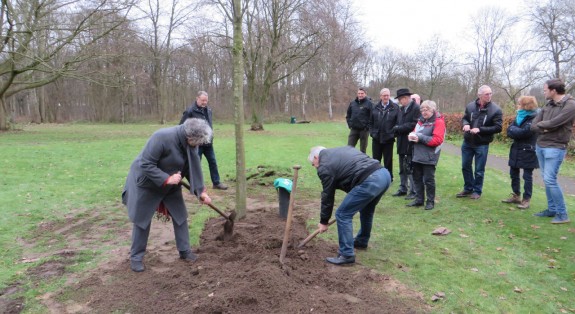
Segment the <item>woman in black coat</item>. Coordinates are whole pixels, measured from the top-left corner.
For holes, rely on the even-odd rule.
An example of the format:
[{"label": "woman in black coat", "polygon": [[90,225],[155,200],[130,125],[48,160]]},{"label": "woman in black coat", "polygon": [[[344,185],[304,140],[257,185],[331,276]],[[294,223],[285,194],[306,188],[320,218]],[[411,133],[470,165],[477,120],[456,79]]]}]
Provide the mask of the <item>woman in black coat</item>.
[{"label": "woman in black coat", "polygon": [[[531,123],[537,113],[538,104],[535,97],[529,96],[523,96],[519,98],[517,108],[517,115],[514,121],[507,130],[507,136],[514,140],[510,149],[508,166],[510,166],[511,187],[513,192],[511,197],[501,202],[517,204],[518,208],[525,209],[529,208],[530,200],[532,196],[533,180],[532,171],[539,166],[535,150],[537,135],[530,130]],[[524,190],[523,199],[521,199],[520,184],[520,169],[523,169]]]}]

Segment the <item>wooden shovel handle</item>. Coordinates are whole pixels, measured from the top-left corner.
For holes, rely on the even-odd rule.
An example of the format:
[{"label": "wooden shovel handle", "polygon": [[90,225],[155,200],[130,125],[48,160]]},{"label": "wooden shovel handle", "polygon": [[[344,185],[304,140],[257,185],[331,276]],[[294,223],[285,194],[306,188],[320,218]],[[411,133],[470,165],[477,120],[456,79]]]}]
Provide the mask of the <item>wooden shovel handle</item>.
[{"label": "wooden shovel handle", "polygon": [[[209,202],[208,206],[214,210],[223,217],[229,220],[230,219],[228,215],[227,215],[222,211],[219,209],[214,205],[210,203]],[[191,189],[190,185],[186,182],[184,181],[180,181],[180,182],[187,190]]]},{"label": "wooden shovel handle", "polygon": [[293,208],[296,194],[297,186],[298,175],[298,171],[302,167],[299,165],[293,165],[294,173],[294,178],[292,186],[292,190],[290,194],[290,200],[288,209],[287,218],[286,224],[284,232],[284,236],[279,260],[281,264],[284,264],[284,260],[287,250],[293,214]]},{"label": "wooden shovel handle", "polygon": [[[300,243],[298,246],[298,248],[300,248],[304,246],[312,239],[320,233],[320,229],[319,228],[311,234],[302,241]],[[334,219],[330,221],[329,221],[327,225],[329,226],[336,222],[336,220]]]}]

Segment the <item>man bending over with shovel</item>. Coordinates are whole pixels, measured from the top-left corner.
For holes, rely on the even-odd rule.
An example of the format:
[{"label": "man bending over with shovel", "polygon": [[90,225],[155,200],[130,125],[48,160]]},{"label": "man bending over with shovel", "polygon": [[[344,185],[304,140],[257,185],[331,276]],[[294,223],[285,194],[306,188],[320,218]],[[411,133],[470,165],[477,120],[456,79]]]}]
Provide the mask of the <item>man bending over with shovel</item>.
[{"label": "man bending over with shovel", "polygon": [[[336,189],[346,192],[346,196],[336,211],[335,215],[337,222],[339,245],[338,256],[327,258],[327,262],[338,265],[350,264],[355,262],[355,255],[354,248],[363,249],[367,248],[370,236],[375,208],[383,195],[392,182],[389,172],[376,160],[350,146],[346,146],[328,149],[321,146],[312,147],[308,159],[317,170],[318,176],[322,183],[320,222],[317,227],[322,232],[328,231],[328,222],[332,214]],[[360,229],[354,239],[352,221],[353,217],[359,211],[361,225]]]}]

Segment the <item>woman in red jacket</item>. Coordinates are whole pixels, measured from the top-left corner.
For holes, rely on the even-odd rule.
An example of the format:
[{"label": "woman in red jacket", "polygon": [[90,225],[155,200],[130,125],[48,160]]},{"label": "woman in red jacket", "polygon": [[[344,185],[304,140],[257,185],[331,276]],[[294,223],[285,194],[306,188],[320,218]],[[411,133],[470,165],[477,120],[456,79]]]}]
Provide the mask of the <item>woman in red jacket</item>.
[{"label": "woman in red jacket", "polygon": [[435,172],[437,163],[439,159],[441,146],[443,144],[446,130],[444,119],[437,110],[437,106],[435,102],[430,100],[426,100],[420,105],[421,116],[412,133],[408,135],[408,140],[414,143],[414,147],[412,163],[413,171],[413,177],[416,195],[414,200],[406,206],[423,206],[425,197],[427,193],[425,209],[430,210],[434,208],[435,198]]}]

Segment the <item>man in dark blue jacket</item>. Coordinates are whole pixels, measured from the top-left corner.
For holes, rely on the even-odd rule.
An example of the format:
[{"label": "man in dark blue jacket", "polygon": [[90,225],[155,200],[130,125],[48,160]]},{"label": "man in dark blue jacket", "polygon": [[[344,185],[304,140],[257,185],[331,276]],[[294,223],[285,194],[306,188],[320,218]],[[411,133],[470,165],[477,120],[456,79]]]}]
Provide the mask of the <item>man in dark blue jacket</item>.
[{"label": "man in dark blue jacket", "polygon": [[[200,91],[197,95],[196,100],[193,105],[188,108],[183,114],[179,124],[181,124],[189,118],[198,118],[206,120],[211,128],[213,129],[212,122],[212,110],[208,106],[208,93],[204,91]],[[211,180],[213,184],[213,189],[227,190],[228,187],[220,181],[220,179],[213,143],[213,137],[210,142],[198,147],[198,153],[201,159],[202,155],[205,155],[208,162]]]},{"label": "man in dark blue jacket", "polygon": [[[335,214],[337,221],[339,244],[338,256],[327,258],[327,262],[338,265],[355,263],[355,255],[354,248],[363,249],[367,248],[372,227],[374,211],[376,206],[391,183],[390,173],[376,160],[350,146],[346,146],[328,149],[317,145],[311,149],[308,159],[316,169],[322,184],[320,222],[318,226],[320,232],[328,231],[328,223],[333,211],[335,193],[337,189],[348,193],[337,209]],[[360,229],[354,239],[352,219],[356,212],[360,212]]]}]

